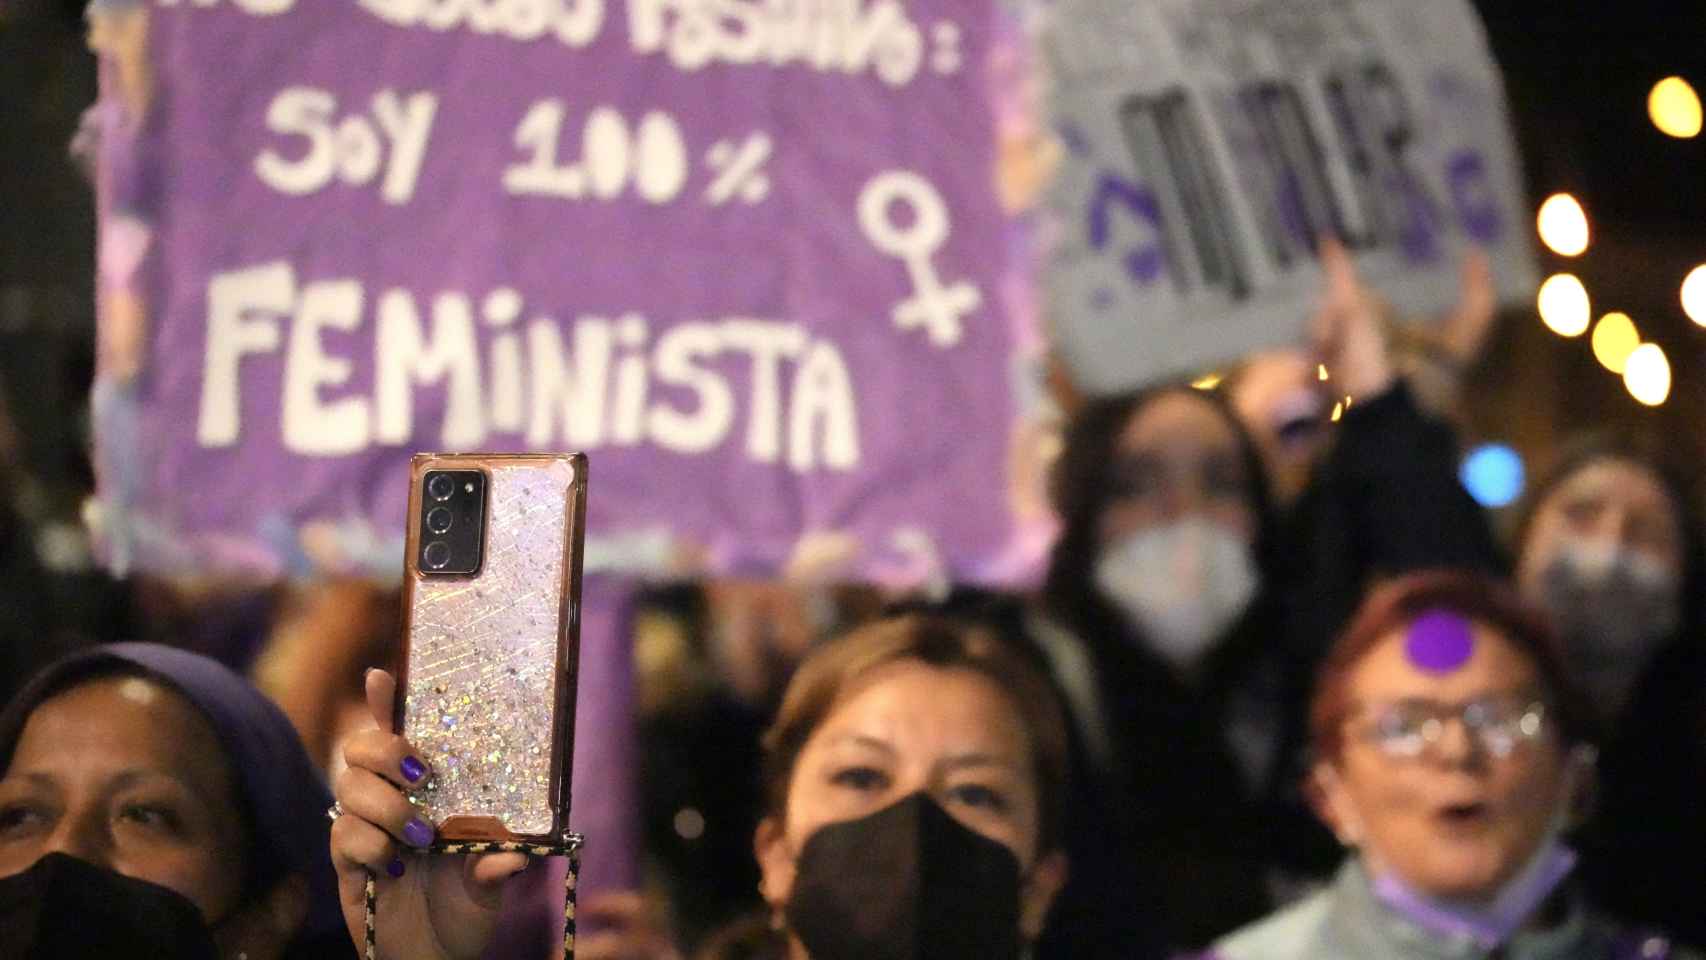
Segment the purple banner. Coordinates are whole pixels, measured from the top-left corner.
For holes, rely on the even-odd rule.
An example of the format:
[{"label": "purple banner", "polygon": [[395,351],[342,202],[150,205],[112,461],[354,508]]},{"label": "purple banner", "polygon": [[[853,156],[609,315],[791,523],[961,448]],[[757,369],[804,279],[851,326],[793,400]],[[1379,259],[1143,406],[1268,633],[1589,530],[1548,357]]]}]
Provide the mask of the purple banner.
[{"label": "purple banner", "polygon": [[408,454],[417,450],[585,450],[591,455],[592,566],[767,573],[799,564],[834,575],[897,580],[942,573],[998,581],[1025,573],[1037,543],[1015,511],[1015,445],[1028,443],[1019,387],[1035,354],[1026,228],[997,188],[1004,59],[1019,45],[991,4],[969,0],[770,2],[679,0],[164,0],[152,6],[108,4],[100,132],[103,350],[95,413],[103,488],[100,524],[116,563],[168,569],[399,566]]}]

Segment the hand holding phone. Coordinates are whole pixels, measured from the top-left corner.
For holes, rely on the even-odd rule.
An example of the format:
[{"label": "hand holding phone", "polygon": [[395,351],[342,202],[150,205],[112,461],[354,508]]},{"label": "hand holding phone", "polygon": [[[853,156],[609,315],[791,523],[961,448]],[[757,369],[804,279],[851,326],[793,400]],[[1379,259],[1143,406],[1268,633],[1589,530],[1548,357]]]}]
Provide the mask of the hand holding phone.
[{"label": "hand holding phone", "polygon": [[376,880],[379,908],[375,916],[377,956],[383,960],[471,960],[482,955],[494,935],[504,884],[528,865],[526,855],[515,853],[419,856],[422,838],[410,824],[421,818],[403,791],[412,787],[408,774],[421,762],[414,746],[390,730],[397,684],[393,677],[380,669],[367,674],[365,695],[376,726],[351,736],[344,747],[348,769],[339,777],[335,792],[343,811],[331,828],[331,848],[339,879],[340,904],[352,942],[359,947],[366,941],[366,884],[370,876]]},{"label": "hand holding phone", "polygon": [[380,956],[416,959],[478,957],[492,936],[504,882],[527,864],[522,854],[412,856],[438,839],[552,841],[566,833],[571,770],[587,459],[582,455],[418,456],[412,461],[404,595],[405,630],[402,678],[370,670],[366,693],[377,727],[350,737],[336,791],[343,813],[333,824],[331,843],[347,925],[356,944],[365,942],[367,878],[377,881]]}]

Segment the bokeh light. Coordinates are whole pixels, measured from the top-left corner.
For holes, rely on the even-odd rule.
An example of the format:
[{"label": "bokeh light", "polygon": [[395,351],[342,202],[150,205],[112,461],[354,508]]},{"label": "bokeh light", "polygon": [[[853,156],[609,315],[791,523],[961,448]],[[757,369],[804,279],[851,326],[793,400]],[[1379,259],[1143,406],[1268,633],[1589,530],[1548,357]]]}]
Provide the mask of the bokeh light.
[{"label": "bokeh light", "polygon": [[1219,386],[1223,379],[1221,375],[1217,373],[1211,373],[1195,379],[1191,382],[1191,386],[1195,389],[1205,391],[1213,390]]},{"label": "bokeh light", "polygon": [[1671,76],[1663,79],[1654,85],[1648,96],[1648,109],[1651,120],[1660,131],[1673,137],[1686,139],[1698,135],[1702,128],[1702,106],[1699,96],[1691,85],[1680,76]]},{"label": "bokeh light", "polygon": [[1561,273],[1549,277],[1540,287],[1537,300],[1539,312],[1544,323],[1557,334],[1567,337],[1577,337],[1588,330],[1591,317],[1591,307],[1586,289],[1576,275]]},{"label": "bokeh light", "polygon": [[1590,231],[1585,212],[1576,198],[1567,193],[1557,193],[1547,198],[1540,206],[1537,217],[1538,235],[1548,248],[1561,256],[1574,257],[1586,251],[1590,241]]},{"label": "bokeh light", "polygon": [[1669,395],[1671,384],[1671,373],[1668,361],[1661,347],[1653,342],[1639,345],[1630,355],[1625,365],[1624,380],[1627,391],[1640,403],[1650,406],[1660,406]]},{"label": "bokeh light", "polygon": [[1681,300],[1684,313],[1695,323],[1706,327],[1706,264],[1701,264],[1692,269],[1686,276],[1681,286]]},{"label": "bokeh light", "polygon": [[1613,373],[1620,374],[1624,373],[1627,360],[1632,352],[1641,344],[1638,330],[1630,317],[1623,312],[1610,312],[1603,316],[1594,327],[1591,341],[1593,353],[1602,366]]},{"label": "bokeh light", "polygon": [[1525,485],[1525,468],[1521,457],[1509,446],[1497,443],[1488,443],[1477,446],[1465,458],[1460,469],[1460,481],[1474,499],[1484,507],[1497,508],[1509,505],[1520,497]]}]

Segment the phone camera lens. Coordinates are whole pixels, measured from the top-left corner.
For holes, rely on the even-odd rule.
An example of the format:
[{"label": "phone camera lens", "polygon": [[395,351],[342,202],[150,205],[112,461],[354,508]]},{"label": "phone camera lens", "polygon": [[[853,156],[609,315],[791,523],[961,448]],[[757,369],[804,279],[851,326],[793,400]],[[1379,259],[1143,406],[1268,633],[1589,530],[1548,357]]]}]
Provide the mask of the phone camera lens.
[{"label": "phone camera lens", "polygon": [[427,514],[425,520],[428,530],[433,534],[441,535],[447,532],[453,524],[454,515],[448,507],[438,506],[430,510]]},{"label": "phone camera lens", "polygon": [[455,481],[445,473],[440,473],[432,476],[427,482],[427,492],[436,500],[447,500],[455,493]]},{"label": "phone camera lens", "polygon": [[423,552],[423,561],[428,568],[435,570],[444,568],[449,562],[451,558],[451,550],[448,544],[442,541],[434,541],[426,546]]}]

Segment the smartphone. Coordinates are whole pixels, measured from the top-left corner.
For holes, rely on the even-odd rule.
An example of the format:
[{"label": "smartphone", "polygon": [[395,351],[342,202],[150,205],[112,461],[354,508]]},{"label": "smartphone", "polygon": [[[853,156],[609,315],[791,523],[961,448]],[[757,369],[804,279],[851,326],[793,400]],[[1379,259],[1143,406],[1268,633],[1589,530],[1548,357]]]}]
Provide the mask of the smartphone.
[{"label": "smartphone", "polygon": [[572,758],[587,468],[585,455],[418,455],[412,458],[404,578],[404,645],[394,726],[430,764],[432,775],[409,795],[446,841],[559,841],[567,830]]}]

